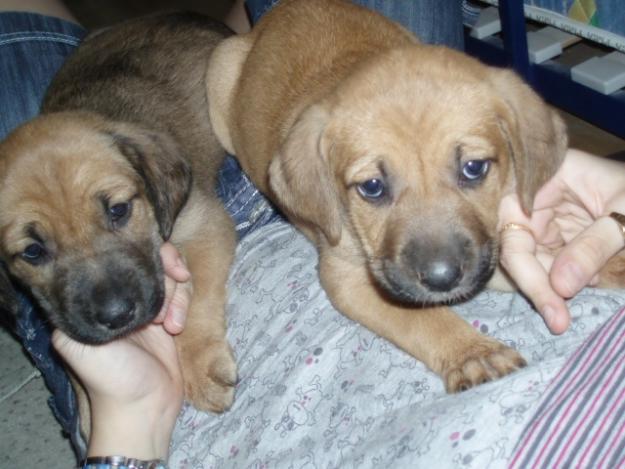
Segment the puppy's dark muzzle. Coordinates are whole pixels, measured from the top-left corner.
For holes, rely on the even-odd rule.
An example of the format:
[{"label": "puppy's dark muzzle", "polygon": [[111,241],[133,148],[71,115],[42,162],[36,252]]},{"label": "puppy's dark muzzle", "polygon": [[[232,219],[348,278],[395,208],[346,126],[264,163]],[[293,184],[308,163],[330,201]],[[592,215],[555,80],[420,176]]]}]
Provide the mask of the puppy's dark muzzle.
[{"label": "puppy's dark muzzle", "polygon": [[438,304],[454,302],[469,297],[483,286],[492,273],[494,253],[490,243],[480,246],[467,237],[459,234],[445,240],[413,240],[406,244],[396,259],[387,259],[382,262],[381,267],[375,275],[383,288],[391,297],[403,302],[426,304]]},{"label": "puppy's dark muzzle", "polygon": [[446,240],[413,240],[406,244],[401,252],[399,261],[406,275],[416,282],[419,288],[432,292],[450,292],[461,284],[474,259],[474,251],[471,240],[461,235],[456,235]]},{"label": "puppy's dark muzzle", "polygon": [[58,305],[59,317],[55,325],[61,328],[73,338],[83,343],[103,343],[127,334],[153,320],[161,308],[164,298],[164,281],[162,269],[157,249],[149,249],[144,252],[137,249],[121,249],[117,251],[107,251],[96,257],[72,263],[58,271],[56,297],[60,300]]}]

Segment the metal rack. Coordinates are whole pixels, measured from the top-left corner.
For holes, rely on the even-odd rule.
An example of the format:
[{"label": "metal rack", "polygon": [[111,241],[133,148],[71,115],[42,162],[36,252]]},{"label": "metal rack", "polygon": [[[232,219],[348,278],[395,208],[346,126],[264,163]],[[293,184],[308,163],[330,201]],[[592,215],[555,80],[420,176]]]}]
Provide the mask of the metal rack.
[{"label": "metal rack", "polygon": [[532,63],[529,59],[526,26],[522,0],[500,0],[498,8],[501,22],[502,38],[492,36],[482,39],[473,38],[467,33],[465,37],[465,51],[492,65],[512,67],[540,94],[550,103],[595,125],[622,138],[625,138],[625,91],[621,90],[609,95],[605,95],[572,80],[568,68],[552,60],[539,64]]}]

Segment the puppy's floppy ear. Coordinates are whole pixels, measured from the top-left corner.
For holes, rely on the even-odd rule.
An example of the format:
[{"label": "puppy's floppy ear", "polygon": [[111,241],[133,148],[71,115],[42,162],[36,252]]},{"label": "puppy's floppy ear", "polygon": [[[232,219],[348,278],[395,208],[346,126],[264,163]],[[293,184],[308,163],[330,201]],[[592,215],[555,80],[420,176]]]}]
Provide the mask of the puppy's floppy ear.
[{"label": "puppy's floppy ear", "polygon": [[496,70],[493,76],[494,84],[504,102],[501,118],[502,127],[510,144],[516,181],[516,189],[524,211],[530,214],[536,192],[555,174],[564,158],[568,143],[566,127],[561,117],[552,109],[514,73],[508,70]]},{"label": "puppy's floppy ear", "polygon": [[176,217],[186,202],[191,189],[192,181],[192,174],[190,166],[183,156],[179,147],[168,135],[128,125],[121,125],[110,132],[118,149],[128,160],[132,166],[144,181],[148,198],[153,205],[161,236],[166,240],[170,237]]},{"label": "puppy's floppy ear", "polygon": [[285,141],[272,160],[269,169],[269,182],[271,189],[290,215],[321,230],[330,243],[335,246],[339,241],[341,234],[341,223],[338,190],[328,162],[327,149],[324,140],[324,133],[329,117],[328,112],[319,105],[313,105],[302,113],[291,129]]}]

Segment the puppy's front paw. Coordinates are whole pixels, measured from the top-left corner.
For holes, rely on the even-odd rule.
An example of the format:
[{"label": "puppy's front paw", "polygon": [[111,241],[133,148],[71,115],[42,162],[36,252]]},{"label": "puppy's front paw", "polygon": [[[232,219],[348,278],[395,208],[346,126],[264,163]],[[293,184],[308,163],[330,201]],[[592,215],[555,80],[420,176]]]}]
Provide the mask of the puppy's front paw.
[{"label": "puppy's front paw", "polygon": [[183,371],[186,399],[196,408],[200,410],[220,413],[228,409],[233,402],[235,385],[237,380],[237,368],[229,344],[224,341],[219,341],[206,346],[197,354],[181,354],[181,363]]},{"label": "puppy's front paw", "polygon": [[497,379],[525,366],[526,362],[517,351],[493,339],[486,337],[479,337],[458,352],[452,359],[448,361],[448,365],[442,374],[447,392],[454,393],[463,391],[480,384]]}]

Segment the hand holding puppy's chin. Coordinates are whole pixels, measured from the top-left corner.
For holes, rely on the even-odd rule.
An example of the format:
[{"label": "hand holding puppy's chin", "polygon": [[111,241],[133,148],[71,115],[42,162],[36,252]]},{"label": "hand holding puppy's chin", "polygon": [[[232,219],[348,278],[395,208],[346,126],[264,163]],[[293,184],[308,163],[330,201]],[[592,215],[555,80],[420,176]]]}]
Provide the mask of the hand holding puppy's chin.
[{"label": "hand holding puppy's chin", "polygon": [[89,442],[89,455],[102,455],[121,454],[143,459],[166,458],[170,436],[183,400],[182,376],[173,339],[160,325],[152,324],[126,337],[101,345],[86,345],[73,340],[59,330],[54,331],[52,340],[55,348],[68,364],[88,393],[91,406],[91,432]]}]

